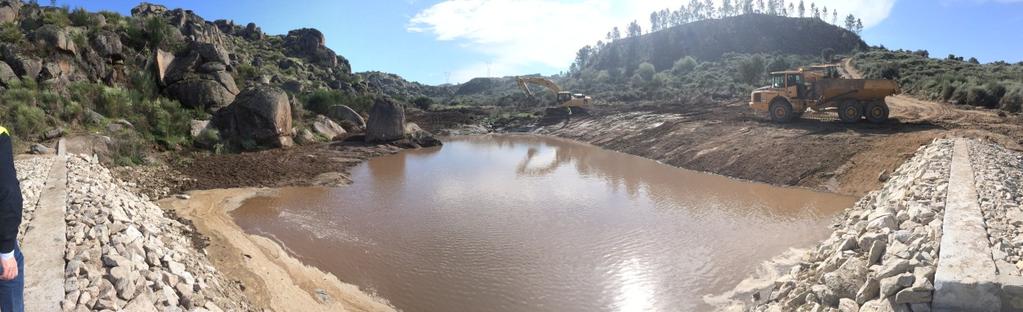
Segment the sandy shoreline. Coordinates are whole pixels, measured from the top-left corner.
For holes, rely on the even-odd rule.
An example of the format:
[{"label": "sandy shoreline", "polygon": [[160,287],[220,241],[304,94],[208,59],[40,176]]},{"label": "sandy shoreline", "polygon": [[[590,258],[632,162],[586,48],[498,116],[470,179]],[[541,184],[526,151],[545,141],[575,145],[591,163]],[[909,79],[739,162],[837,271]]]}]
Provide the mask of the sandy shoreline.
[{"label": "sandy shoreline", "polygon": [[364,292],[354,285],[345,283],[332,274],[304,264],[290,255],[277,243],[269,238],[245,233],[234,221],[229,212],[237,208],[247,199],[260,196],[272,196],[276,189],[239,188],[196,191],[189,192],[190,199],[168,198],[157,202],[161,207],[175,211],[181,217],[193,222],[196,230],[210,239],[210,244],[205,250],[218,269],[232,279],[241,283],[245,293],[255,304],[276,311],[292,311],[298,306],[304,311],[396,311],[385,300]]}]

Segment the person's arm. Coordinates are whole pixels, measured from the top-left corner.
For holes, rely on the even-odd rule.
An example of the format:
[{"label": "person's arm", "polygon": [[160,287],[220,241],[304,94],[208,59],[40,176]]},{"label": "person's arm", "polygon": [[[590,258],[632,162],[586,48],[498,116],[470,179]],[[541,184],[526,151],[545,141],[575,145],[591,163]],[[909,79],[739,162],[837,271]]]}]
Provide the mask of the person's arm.
[{"label": "person's arm", "polygon": [[13,160],[13,153],[10,136],[5,133],[0,133],[0,259],[6,260],[8,256],[13,256],[13,252],[16,246],[18,230],[22,220],[22,199],[19,182],[16,175]]}]

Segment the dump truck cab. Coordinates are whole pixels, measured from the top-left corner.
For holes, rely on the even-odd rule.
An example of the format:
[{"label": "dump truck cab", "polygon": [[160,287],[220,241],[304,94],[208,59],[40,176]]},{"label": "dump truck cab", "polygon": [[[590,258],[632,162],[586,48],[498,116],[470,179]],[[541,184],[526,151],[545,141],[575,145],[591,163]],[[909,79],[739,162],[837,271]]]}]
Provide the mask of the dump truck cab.
[{"label": "dump truck cab", "polygon": [[770,76],[770,85],[752,91],[750,107],[758,111],[769,111],[771,104],[780,101],[786,101],[791,105],[792,113],[799,116],[806,109],[806,105],[805,101],[808,96],[808,90],[805,78],[804,73],[799,71],[782,71],[778,72],[772,72]]}]

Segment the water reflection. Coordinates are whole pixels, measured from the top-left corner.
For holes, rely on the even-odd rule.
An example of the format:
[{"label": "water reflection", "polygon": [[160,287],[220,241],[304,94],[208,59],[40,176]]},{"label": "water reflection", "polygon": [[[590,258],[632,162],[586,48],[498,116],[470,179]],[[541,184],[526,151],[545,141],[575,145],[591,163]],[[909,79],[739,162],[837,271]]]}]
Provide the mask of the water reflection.
[{"label": "water reflection", "polygon": [[807,246],[826,235],[828,218],[853,202],[851,198],[745,182],[665,166],[648,160],[564,140],[530,136],[452,137],[442,149],[418,150],[377,158],[355,168],[351,187],[327,190],[319,197],[292,190],[273,200],[252,200],[233,214],[244,229],[277,238],[307,262],[338,275],[343,280],[374,290],[402,309],[410,311],[681,311],[706,309],[702,295],[721,292],[752,272],[756,264],[795,246]]}]

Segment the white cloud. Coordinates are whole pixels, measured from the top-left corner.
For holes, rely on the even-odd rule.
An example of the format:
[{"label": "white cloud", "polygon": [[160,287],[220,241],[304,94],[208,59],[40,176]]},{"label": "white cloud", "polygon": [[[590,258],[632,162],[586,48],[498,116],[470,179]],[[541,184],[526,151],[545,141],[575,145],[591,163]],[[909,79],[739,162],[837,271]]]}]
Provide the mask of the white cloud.
[{"label": "white cloud", "polygon": [[[586,0],[445,0],[418,13],[410,21],[407,31],[427,33],[434,36],[438,40],[455,42],[464,47],[482,53],[492,60],[488,63],[477,63],[453,70],[451,82],[463,82],[474,77],[486,76],[488,72],[493,76],[522,74],[525,67],[546,67],[555,71],[568,68],[579,48],[602,39],[612,27],[617,26],[624,32],[624,26],[636,19],[647,29],[650,12],[666,8],[676,9],[685,1],[673,0],[634,0],[630,1]],[[890,12],[895,0],[816,0],[816,4],[838,10],[843,16],[852,13],[862,18],[865,27],[869,28],[884,20]]]}]

